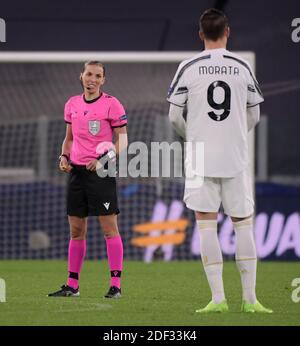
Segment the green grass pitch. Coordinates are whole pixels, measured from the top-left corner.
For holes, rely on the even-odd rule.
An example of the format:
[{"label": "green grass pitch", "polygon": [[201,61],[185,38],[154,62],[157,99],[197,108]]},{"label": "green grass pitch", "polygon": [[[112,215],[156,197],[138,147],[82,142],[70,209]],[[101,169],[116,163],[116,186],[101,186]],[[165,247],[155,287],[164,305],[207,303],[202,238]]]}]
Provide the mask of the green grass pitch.
[{"label": "green grass pitch", "polygon": [[119,300],[109,300],[102,297],[108,288],[109,279],[107,261],[86,261],[81,275],[80,290],[81,296],[77,298],[52,298],[45,296],[50,292],[56,290],[65,282],[66,272],[66,261],[31,260],[9,261],[1,260],[0,265],[0,277],[6,281],[6,302],[0,304],[0,326],[15,325],[40,326],[65,325],[118,326],[188,326],[223,325],[300,325],[300,303],[294,303],[291,298],[293,288],[291,284],[293,279],[300,276],[300,264],[296,262],[262,262],[258,263],[257,293],[259,300],[266,306],[274,310],[273,315],[250,315],[240,313],[241,293],[240,279],[234,262],[225,262],[224,267],[224,278],[225,290],[230,310],[227,314],[204,315],[195,313],[196,309],[204,306],[210,299],[210,294],[201,261],[155,262],[150,264],[132,261],[125,261],[122,282],[123,297]]}]

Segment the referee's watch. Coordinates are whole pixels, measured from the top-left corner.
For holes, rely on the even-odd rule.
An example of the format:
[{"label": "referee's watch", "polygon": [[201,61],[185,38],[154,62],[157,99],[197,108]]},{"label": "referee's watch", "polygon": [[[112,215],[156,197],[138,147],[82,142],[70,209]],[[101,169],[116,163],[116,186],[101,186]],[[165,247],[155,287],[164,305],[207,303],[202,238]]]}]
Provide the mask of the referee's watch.
[{"label": "referee's watch", "polygon": [[64,157],[68,160],[66,161],[69,161],[69,156],[66,154],[61,154],[59,157],[59,162],[63,156]]}]

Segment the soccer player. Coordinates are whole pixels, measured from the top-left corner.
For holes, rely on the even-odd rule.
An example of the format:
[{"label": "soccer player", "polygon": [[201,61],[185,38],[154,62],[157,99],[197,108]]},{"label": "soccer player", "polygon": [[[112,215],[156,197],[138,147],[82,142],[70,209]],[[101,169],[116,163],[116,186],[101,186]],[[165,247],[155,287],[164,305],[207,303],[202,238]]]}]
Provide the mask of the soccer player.
[{"label": "soccer player", "polygon": [[[62,152],[59,158],[59,169],[69,174],[67,193],[67,211],[70,228],[70,238],[68,253],[68,277],[67,284],[62,286],[60,290],[48,295],[54,297],[79,296],[79,278],[86,251],[87,216],[97,216],[99,220],[105,238],[109,265],[111,276],[110,288],[105,296],[107,298],[121,298],[120,280],[123,263],[123,246],[121,237],[118,230],[117,222],[118,206],[115,176],[104,176],[103,173],[120,152],[127,147],[127,134],[126,130],[127,118],[124,108],[116,98],[101,91],[103,85],[105,81],[105,68],[99,61],[90,61],[85,63],[80,79],[84,90],[83,94],[71,97],[66,103],[64,117],[66,124],[66,135],[62,145]],[[115,137],[115,147],[112,143],[113,133]],[[98,173],[101,167],[102,174]]]},{"label": "soccer player", "polygon": [[228,51],[226,47],[230,32],[227,18],[220,10],[209,9],[200,16],[200,39],[204,42],[205,50],[180,64],[170,87],[168,97],[170,104],[169,118],[178,134],[188,142],[195,143],[200,142],[204,143],[204,175],[203,184],[196,188],[185,187],[184,200],[188,208],[194,210],[201,237],[201,256],[204,268],[212,294],[212,300],[205,308],[196,311],[201,313],[229,311],[225,296],[222,277],[223,263],[222,255],[217,235],[217,214],[222,203],[224,211],[232,220],[236,238],[236,263],[240,273],[243,293],[241,310],[245,312],[258,313],[269,313],[273,311],[262,306],[257,299],[255,290],[257,257],[253,232],[253,220],[254,206],[249,169],[247,134],[258,123],[260,114],[260,104],[264,99],[256,79],[248,63],[239,56]]}]

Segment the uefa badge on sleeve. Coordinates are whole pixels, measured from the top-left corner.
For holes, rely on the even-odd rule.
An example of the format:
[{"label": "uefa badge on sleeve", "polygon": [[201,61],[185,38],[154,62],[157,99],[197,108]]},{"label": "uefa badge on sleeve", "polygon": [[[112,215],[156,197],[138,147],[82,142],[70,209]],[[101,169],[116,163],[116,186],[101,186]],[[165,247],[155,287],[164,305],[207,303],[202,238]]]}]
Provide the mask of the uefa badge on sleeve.
[{"label": "uefa badge on sleeve", "polygon": [[94,136],[98,134],[100,130],[100,121],[96,120],[91,120],[93,121],[89,121],[89,131],[93,136],[94,134]]}]

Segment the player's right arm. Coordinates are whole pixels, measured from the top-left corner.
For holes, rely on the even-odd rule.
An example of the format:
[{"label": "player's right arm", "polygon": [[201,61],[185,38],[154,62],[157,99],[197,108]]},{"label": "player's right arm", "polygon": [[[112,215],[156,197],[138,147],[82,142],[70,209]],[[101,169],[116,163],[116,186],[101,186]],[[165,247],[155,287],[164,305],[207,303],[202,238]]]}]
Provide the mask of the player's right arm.
[{"label": "player's right arm", "polygon": [[72,168],[69,164],[70,155],[73,142],[72,123],[71,108],[70,106],[72,98],[66,102],[64,109],[64,119],[67,125],[66,128],[66,132],[64,140],[62,145],[62,149],[59,161],[59,169],[65,172],[70,172]]},{"label": "player's right arm", "polygon": [[73,142],[72,126],[71,124],[67,124],[66,130],[66,134],[62,145],[61,157],[60,155],[59,166],[60,170],[64,171],[69,173],[70,172],[72,168],[69,164],[69,161],[71,149]]},{"label": "player's right arm", "polygon": [[184,70],[185,62],[182,62],[179,66],[169,89],[167,100],[170,104],[169,113],[169,119],[174,129],[178,135],[184,139],[186,138],[186,122],[183,115],[184,113],[188,98],[188,89],[184,77]]},{"label": "player's right arm", "polygon": [[177,134],[185,140],[186,138],[186,123],[184,118],[183,115],[184,108],[182,107],[177,106],[173,104],[170,104],[169,113],[169,119],[173,127]]}]

